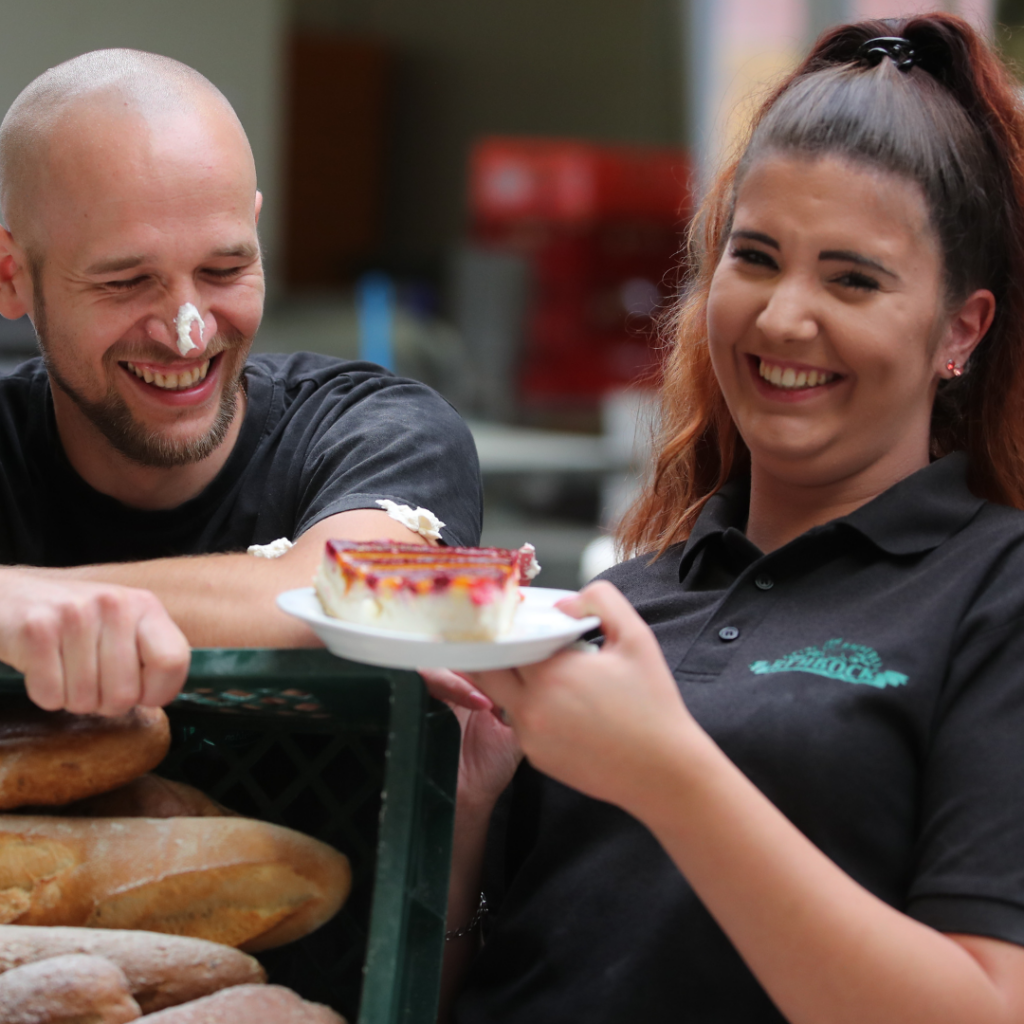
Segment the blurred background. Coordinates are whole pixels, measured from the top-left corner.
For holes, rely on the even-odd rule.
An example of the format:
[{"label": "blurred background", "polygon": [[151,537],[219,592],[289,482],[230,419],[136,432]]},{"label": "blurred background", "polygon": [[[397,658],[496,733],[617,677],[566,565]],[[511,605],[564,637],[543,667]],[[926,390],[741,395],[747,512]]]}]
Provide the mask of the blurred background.
[{"label": "blurred background", "polygon": [[[996,40],[1009,59],[1024,63],[1024,0],[478,0],[0,0],[0,111],[44,69],[89,49],[123,45],[170,55],[200,70],[228,96],[250,136],[265,202],[260,225],[268,278],[268,304],[256,351],[309,350],[374,361],[435,386],[471,422],[486,482],[485,544],[536,544],[547,586],[577,587],[613,558],[606,535],[635,492],[653,422],[652,390],[672,302],[686,282],[679,255],[688,220],[704,181],[737,141],[760,94],[789,69],[821,30],[841,21],[942,9],[963,15]],[[0,320],[0,371],[36,351],[30,324]]]}]

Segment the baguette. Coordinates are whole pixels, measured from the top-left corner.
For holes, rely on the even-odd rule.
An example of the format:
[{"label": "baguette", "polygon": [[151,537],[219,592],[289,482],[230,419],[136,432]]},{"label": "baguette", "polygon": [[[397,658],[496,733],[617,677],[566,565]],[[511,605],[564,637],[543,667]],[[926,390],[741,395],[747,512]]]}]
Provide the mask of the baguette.
[{"label": "baguette", "polygon": [[23,808],[22,814],[52,813],[70,817],[141,817],[158,818],[181,817],[234,817],[240,815],[226,808],[199,790],[185,784],[173,781],[151,774],[145,774],[114,790],[79,800],[58,808],[49,809]]},{"label": "baguette", "polygon": [[[67,927],[41,927],[0,925],[0,972],[9,972],[28,964],[70,954],[83,954],[104,958],[124,971],[130,992],[144,1013],[149,1013],[202,997],[234,985],[252,985],[266,981],[263,969],[254,958],[224,945],[198,939],[146,932]],[[0,973],[0,983],[7,975]]]},{"label": "baguette", "polygon": [[115,818],[81,819],[40,816],[0,815],[0,923],[146,930],[208,939],[254,952],[292,941],[320,926],[337,912],[350,889],[351,875],[348,859],[328,845],[286,828],[244,818]]},{"label": "baguette", "polygon": [[326,1006],[305,1001],[289,989],[274,985],[264,986],[239,986],[196,1001],[157,1013],[146,1018],[146,1024],[239,1024],[345,1024],[345,1019]]},{"label": "baguette", "polygon": [[170,745],[169,723],[162,709],[137,707],[125,715],[113,718],[44,711],[22,697],[0,697],[0,810],[8,810],[28,805],[55,806],[113,789],[154,768],[165,757]]},{"label": "baguette", "polygon": [[101,957],[75,954],[60,956],[19,967],[0,976],[0,1020],[5,1024],[127,1024],[142,1016],[141,1009],[130,993],[125,975],[116,965]]}]

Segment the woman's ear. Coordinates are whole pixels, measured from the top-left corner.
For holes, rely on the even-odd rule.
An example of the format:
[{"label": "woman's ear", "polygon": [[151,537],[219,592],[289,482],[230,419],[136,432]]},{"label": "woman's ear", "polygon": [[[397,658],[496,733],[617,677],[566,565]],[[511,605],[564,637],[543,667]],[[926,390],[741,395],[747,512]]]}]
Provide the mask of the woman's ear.
[{"label": "woman's ear", "polygon": [[7,229],[0,225],[0,316],[9,319],[18,319],[30,310],[30,290],[25,289],[28,277],[24,254]]},{"label": "woman's ear", "polygon": [[985,336],[994,318],[996,303],[993,293],[986,289],[979,289],[971,293],[950,319],[945,337],[936,352],[936,371],[941,378],[949,378],[961,375],[973,351]]}]

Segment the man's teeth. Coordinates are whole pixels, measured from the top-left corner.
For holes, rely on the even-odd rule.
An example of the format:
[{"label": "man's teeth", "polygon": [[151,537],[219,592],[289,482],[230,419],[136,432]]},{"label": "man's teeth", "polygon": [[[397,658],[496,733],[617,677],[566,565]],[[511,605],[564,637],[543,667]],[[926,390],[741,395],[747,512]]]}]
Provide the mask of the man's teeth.
[{"label": "man's teeth", "polygon": [[836,374],[823,371],[812,370],[808,371],[801,370],[797,371],[790,367],[785,368],[759,360],[759,375],[774,386],[786,389],[805,389],[827,384],[836,378]]},{"label": "man's teeth", "polygon": [[210,360],[208,359],[195,368],[177,373],[164,373],[154,372],[147,368],[141,368],[128,361],[126,365],[131,372],[144,381],[164,389],[173,390],[179,390],[189,388],[199,381],[204,379],[210,367]]}]

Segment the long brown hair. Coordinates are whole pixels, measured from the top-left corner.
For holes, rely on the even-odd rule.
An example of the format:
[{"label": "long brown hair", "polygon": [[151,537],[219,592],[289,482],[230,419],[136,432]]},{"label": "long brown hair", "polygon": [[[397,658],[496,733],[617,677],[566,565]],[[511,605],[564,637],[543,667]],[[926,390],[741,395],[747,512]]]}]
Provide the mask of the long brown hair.
[{"label": "long brown hair", "polygon": [[[687,251],[693,273],[689,290],[669,322],[674,339],[662,372],[660,434],[655,462],[642,494],[620,523],[617,539],[625,552],[660,551],[686,538],[707,499],[732,477],[747,471],[750,457],[726,406],[711,365],[707,333],[707,305],[712,277],[730,230],[736,190],[748,168],[766,152],[797,152],[813,156],[832,154],[907,177],[921,186],[944,257],[947,302],[954,307],[979,286],[993,290],[997,305],[994,323],[972,356],[966,376],[940,385],[932,417],[932,455],[938,457],[956,449],[968,451],[972,490],[990,500],[1024,509],[1024,119],[1016,86],[997,56],[966,22],[952,15],[935,14],[904,20],[867,21],[835,28],[823,35],[803,63],[774,91],[755,117],[744,153],[717,176],[691,227]],[[914,46],[916,64],[907,72],[886,57],[873,66],[858,55],[863,42],[881,36],[902,36]]]}]

